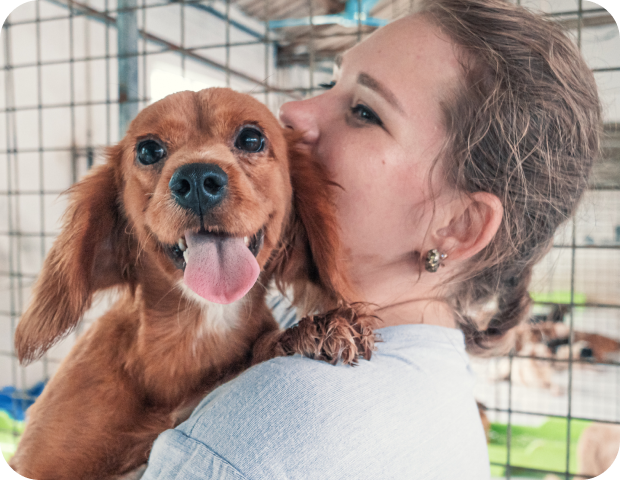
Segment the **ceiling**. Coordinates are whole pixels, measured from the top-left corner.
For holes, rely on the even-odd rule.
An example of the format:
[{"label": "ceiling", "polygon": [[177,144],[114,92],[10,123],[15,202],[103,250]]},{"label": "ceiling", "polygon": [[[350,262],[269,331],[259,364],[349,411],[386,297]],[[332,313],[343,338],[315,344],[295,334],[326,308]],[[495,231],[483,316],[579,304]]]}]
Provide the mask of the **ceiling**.
[{"label": "ceiling", "polygon": [[[333,61],[334,57],[352,46],[364,36],[374,31],[377,27],[354,21],[351,27],[336,24],[320,25],[287,26],[272,29],[279,36],[278,65],[282,67],[295,64],[308,65],[312,62]],[[319,18],[324,15],[344,15],[347,0],[236,0],[235,4],[247,14],[262,21],[306,18],[310,16]],[[408,13],[421,0],[349,0],[349,7],[357,11],[358,7],[366,5],[373,6],[368,11],[370,17],[386,20],[396,19]]]},{"label": "ceiling", "polygon": [[[278,45],[277,60],[280,67],[295,65],[310,65],[311,63],[332,62],[335,56],[351,47],[366,35],[373,32],[377,27],[354,21],[349,27],[336,24],[316,25],[287,26],[272,29],[273,33],[278,35]],[[360,8],[373,18],[387,20],[396,19],[412,11],[422,2],[420,0],[230,0],[248,15],[262,21],[292,20],[313,17],[320,18],[325,15],[344,15],[348,3],[349,9],[356,11]],[[585,13],[580,20],[577,11],[556,13],[551,16],[567,29],[576,29],[580,22],[583,27],[591,27],[615,24],[613,17],[602,8],[598,8]]]}]

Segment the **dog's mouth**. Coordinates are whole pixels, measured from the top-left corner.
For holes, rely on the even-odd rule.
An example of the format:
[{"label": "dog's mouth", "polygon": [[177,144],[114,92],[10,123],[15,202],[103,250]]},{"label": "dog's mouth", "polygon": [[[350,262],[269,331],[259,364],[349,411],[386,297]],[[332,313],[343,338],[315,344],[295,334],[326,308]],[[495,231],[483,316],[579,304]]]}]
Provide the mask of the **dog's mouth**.
[{"label": "dog's mouth", "polygon": [[176,267],[184,271],[184,283],[198,295],[212,302],[225,304],[233,302],[246,294],[254,284],[260,272],[260,268],[256,260],[264,242],[264,228],[261,228],[255,235],[243,237],[237,237],[221,232],[212,232],[204,231],[194,232],[189,230],[178,240],[177,244],[168,246],[166,250],[169,256]]},{"label": "dog's mouth", "polygon": [[[167,245],[165,248],[167,254],[177,269],[185,270],[187,263],[188,248],[185,234],[179,238],[176,244],[172,245]],[[256,258],[259,254],[264,242],[264,228],[261,228],[257,233],[251,236],[247,236],[243,237],[243,243]],[[224,233],[217,233],[202,231],[197,234],[216,235],[224,237],[233,237]]]}]

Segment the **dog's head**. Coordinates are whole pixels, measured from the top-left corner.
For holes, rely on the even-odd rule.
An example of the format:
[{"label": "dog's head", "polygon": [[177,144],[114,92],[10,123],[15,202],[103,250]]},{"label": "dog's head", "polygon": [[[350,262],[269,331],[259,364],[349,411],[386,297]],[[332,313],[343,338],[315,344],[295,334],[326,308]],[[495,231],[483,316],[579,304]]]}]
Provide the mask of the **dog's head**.
[{"label": "dog's head", "polygon": [[181,285],[187,285],[201,296],[216,303],[230,303],[248,292],[279,242],[284,222],[290,210],[292,194],[286,143],[280,125],[264,105],[250,97],[225,89],[209,89],[197,93],[185,92],[170,96],[146,109],[132,122],[114,157],[117,170],[121,172],[121,198],[127,218],[139,240],[159,253],[153,256],[159,264],[160,269]]},{"label": "dog's head", "polygon": [[[71,200],[62,231],[47,257],[30,304],[17,329],[15,341],[20,360],[27,361],[37,358],[78,323],[96,291],[121,284],[159,300],[172,289],[180,287],[186,295],[226,304],[245,296],[262,270],[266,280],[272,273],[281,284],[314,283],[331,297],[347,299],[351,292],[344,274],[328,180],[320,166],[292,148],[293,141],[265,106],[251,97],[225,89],[210,89],[201,91],[176,93],[146,108],[134,119],[121,143],[108,149],[108,163],[97,167],[70,190]],[[305,295],[310,290],[297,288]]]}]

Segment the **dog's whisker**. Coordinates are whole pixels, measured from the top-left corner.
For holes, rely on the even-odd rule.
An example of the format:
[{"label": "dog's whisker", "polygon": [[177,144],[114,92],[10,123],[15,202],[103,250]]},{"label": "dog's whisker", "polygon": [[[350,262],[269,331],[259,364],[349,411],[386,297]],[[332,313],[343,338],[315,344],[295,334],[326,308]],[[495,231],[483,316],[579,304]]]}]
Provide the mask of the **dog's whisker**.
[{"label": "dog's whisker", "polygon": [[177,305],[177,325],[179,328],[180,330],[181,326],[180,315],[181,302],[183,301],[184,297],[181,295],[179,298]]},{"label": "dog's whisker", "polygon": [[175,290],[177,288],[174,286],[166,292],[157,302],[155,305],[155,306],[159,306],[161,302],[162,301],[166,298],[165,297]]}]

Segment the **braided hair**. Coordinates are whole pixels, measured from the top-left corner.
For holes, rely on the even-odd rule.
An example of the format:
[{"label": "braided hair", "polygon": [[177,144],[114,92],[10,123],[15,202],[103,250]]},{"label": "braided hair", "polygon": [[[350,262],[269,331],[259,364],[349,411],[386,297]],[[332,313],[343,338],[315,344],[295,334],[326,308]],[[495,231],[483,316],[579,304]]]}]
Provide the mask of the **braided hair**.
[{"label": "braided hair", "polygon": [[[530,304],[528,290],[533,267],[548,251],[557,228],[572,215],[586,187],[593,162],[599,153],[601,110],[594,77],[577,48],[559,26],[525,9],[501,0],[427,0],[420,13],[434,23],[457,45],[463,69],[464,84],[457,90],[449,93],[442,104],[448,140],[439,158],[450,182],[462,193],[491,192],[501,200],[504,210],[502,223],[492,242],[471,260],[465,273],[458,277],[450,301],[465,334],[470,352],[481,353],[501,344],[509,331],[527,317]],[[496,306],[486,326],[481,325],[477,313],[490,304]]]}]

